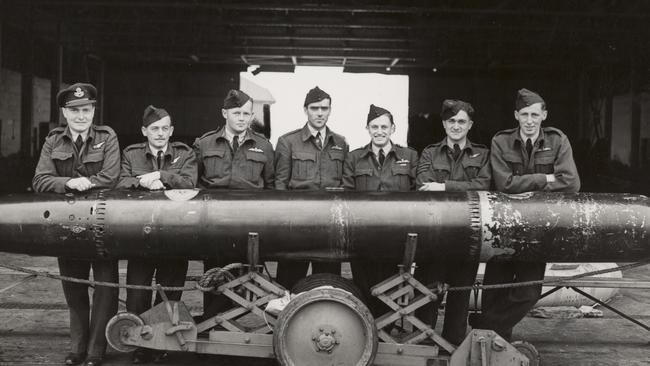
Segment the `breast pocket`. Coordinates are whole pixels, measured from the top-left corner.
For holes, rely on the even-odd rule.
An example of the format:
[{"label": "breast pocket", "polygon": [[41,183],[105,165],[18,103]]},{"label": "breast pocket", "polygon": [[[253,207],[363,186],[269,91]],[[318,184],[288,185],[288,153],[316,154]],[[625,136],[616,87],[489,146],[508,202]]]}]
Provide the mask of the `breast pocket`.
[{"label": "breast pocket", "polygon": [[330,149],[328,152],[330,159],[330,164],[331,170],[327,174],[336,180],[340,180],[342,176],[344,157],[344,152],[340,150],[334,150]]},{"label": "breast pocket", "polygon": [[524,168],[522,158],[520,155],[514,154],[505,154],[504,159],[510,168],[513,173],[513,175],[519,176],[524,174]]},{"label": "breast pocket", "polygon": [[370,190],[370,185],[373,174],[373,170],[365,168],[358,168],[354,170],[355,189],[359,191],[366,191]]},{"label": "breast pocket", "polygon": [[262,172],[264,166],[267,161],[267,157],[263,153],[259,152],[250,151],[246,151],[246,159],[245,178],[252,182],[256,182],[260,180]]},{"label": "breast pocket", "polygon": [[225,161],[225,149],[218,149],[214,150],[208,150],[202,153],[202,161],[204,169],[204,173],[203,173],[206,178],[221,178],[225,176],[227,171],[227,167],[230,162]]},{"label": "breast pocket", "polygon": [[95,150],[89,147],[86,154],[82,157],[83,164],[86,170],[86,175],[94,175],[101,171],[104,161],[105,155],[103,149],[99,149]]},{"label": "breast pocket", "polygon": [[478,159],[469,159],[471,160],[466,160],[462,162],[464,172],[467,178],[470,179],[476,178],[481,168],[481,161]]},{"label": "breast pocket", "polygon": [[535,166],[534,168],[536,173],[547,174],[554,174],[554,157],[550,151],[548,152],[542,152],[535,154]]},{"label": "breast pocket", "polygon": [[51,152],[51,158],[55,166],[57,173],[61,176],[73,176],[73,153],[65,151],[55,151],[57,150]]},{"label": "breast pocket", "polygon": [[432,164],[432,168],[435,181],[439,183],[443,183],[445,181],[449,179],[451,169],[450,165],[446,162],[442,161],[434,161]]},{"label": "breast pocket", "polygon": [[315,178],[316,168],[316,153],[295,151],[292,154],[292,178],[298,180],[309,180]]},{"label": "breast pocket", "polygon": [[395,164],[391,166],[392,176],[397,182],[397,187],[399,191],[410,191],[412,184],[414,178],[411,172],[411,170],[408,164]]}]

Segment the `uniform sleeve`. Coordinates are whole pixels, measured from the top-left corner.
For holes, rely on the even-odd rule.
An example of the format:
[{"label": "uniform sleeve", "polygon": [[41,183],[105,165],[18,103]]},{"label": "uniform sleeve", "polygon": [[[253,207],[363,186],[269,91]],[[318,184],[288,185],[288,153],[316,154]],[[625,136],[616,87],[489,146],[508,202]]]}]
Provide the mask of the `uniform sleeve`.
[{"label": "uniform sleeve", "polygon": [[423,186],[424,183],[435,182],[432,167],[432,162],[433,158],[432,149],[424,149],[418,163],[416,174],[416,188],[418,189]]},{"label": "uniform sleeve", "polygon": [[354,176],[354,169],[355,163],[353,154],[347,153],[344,161],[343,168],[342,182],[344,189],[349,190],[355,190],[356,186]]},{"label": "uniform sleeve", "polygon": [[545,174],[529,174],[518,176],[513,174],[512,170],[504,158],[503,154],[503,150],[497,141],[493,138],[490,156],[490,160],[495,186],[498,191],[509,193],[519,193],[543,190],[546,185],[546,178]]},{"label": "uniform sleeve", "polygon": [[117,137],[113,132],[108,137],[104,149],[104,160],[102,163],[102,169],[96,174],[89,176],[88,179],[94,184],[94,188],[113,188],[117,184],[120,173],[120,156],[119,143]]},{"label": "uniform sleeve", "polygon": [[264,181],[264,189],[274,189],[276,176],[275,177],[274,158],[274,151],[272,145],[267,141],[267,146],[264,150],[264,154],[266,155],[267,159],[262,172]]},{"label": "uniform sleeve", "polygon": [[139,187],[139,180],[133,176],[132,169],[131,159],[129,154],[125,150],[122,157],[120,174],[119,181],[116,188],[122,188],[133,189]]},{"label": "uniform sleeve", "polygon": [[412,191],[416,189],[416,184],[418,165],[418,155],[417,151],[413,150],[412,151],[410,158],[409,157],[410,163],[410,176],[415,178],[411,178],[411,185],[409,189]]},{"label": "uniform sleeve", "polygon": [[198,184],[202,181],[199,179],[203,176],[204,172],[203,160],[202,158],[199,139],[197,138],[196,138],[193,144],[193,149],[195,156],[195,157],[197,164],[197,186],[201,184]]},{"label": "uniform sleeve", "polygon": [[480,169],[476,177],[468,181],[459,181],[449,180],[445,181],[445,191],[462,191],[485,190],[489,190],[490,188],[492,175],[489,152],[486,151],[483,155]]},{"label": "uniform sleeve", "polygon": [[291,175],[292,171],[291,150],[285,138],[280,137],[278,140],[277,148],[275,154],[275,189],[280,190],[287,190]]},{"label": "uniform sleeve", "polygon": [[52,150],[53,138],[47,138],[42,148],[40,156],[32,182],[32,186],[35,192],[46,192],[65,193],[66,191],[65,185],[67,181],[71,179],[71,177],[62,177],[58,176],[55,165],[51,157]]},{"label": "uniform sleeve", "polygon": [[194,151],[190,150],[185,150],[182,157],[182,164],[179,173],[173,173],[169,171],[160,171],[161,181],[166,187],[173,189],[190,189],[196,187],[197,177],[197,160]]},{"label": "uniform sleeve", "polygon": [[562,137],[560,148],[554,162],[554,174],[556,179],[555,182],[546,183],[544,190],[556,192],[579,192],[581,183],[573,157],[572,149],[569,140],[564,134]]}]

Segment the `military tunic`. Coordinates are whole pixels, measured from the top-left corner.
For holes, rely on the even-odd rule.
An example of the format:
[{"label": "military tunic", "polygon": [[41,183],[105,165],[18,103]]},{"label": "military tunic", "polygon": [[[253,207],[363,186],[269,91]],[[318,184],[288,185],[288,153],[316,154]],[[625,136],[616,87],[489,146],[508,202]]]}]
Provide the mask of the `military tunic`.
[{"label": "military tunic", "polygon": [[[494,180],[497,190],[509,193],[520,193],[530,191],[576,192],[580,189],[579,176],[573,159],[571,146],[566,136],[560,130],[550,127],[540,128],[540,133],[533,145],[530,157],[520,134],[519,128],[505,130],[497,133],[492,140],[491,161]],[[496,330],[503,338],[509,339],[513,328],[537,302],[541,294],[542,285],[484,291],[482,298],[482,315],[470,320],[474,327]],[[545,262],[520,263],[499,263],[487,262],[483,284],[494,284],[543,280],[546,264]],[[547,182],[546,174],[553,174],[556,182]]]},{"label": "military tunic", "polygon": [[[445,183],[445,191],[489,190],[491,182],[490,156],[489,151],[484,145],[476,144],[468,140],[456,160],[453,155],[453,150],[449,147],[446,138],[440,142],[428,146],[423,150],[418,165],[416,181],[418,188],[429,182]],[[447,259],[443,256],[441,261],[432,264],[420,265],[416,270],[416,278],[426,284],[436,281],[447,283],[451,286],[470,286],[474,284],[479,262]],[[456,291],[447,293],[447,303],[442,334],[443,338],[456,345],[462,343],[466,333],[470,291]],[[436,325],[438,309],[443,297],[439,297],[438,301],[428,304],[416,312],[419,318],[434,327]]]},{"label": "military tunic", "polygon": [[425,183],[430,182],[445,183],[445,191],[489,190],[491,181],[490,157],[488,149],[483,145],[473,143],[468,140],[465,145],[458,160],[453,160],[453,151],[447,144],[447,140],[445,139],[438,143],[427,146],[423,151],[420,158],[417,171],[416,184],[419,189]]},{"label": "military tunic", "polygon": [[[343,181],[345,189],[360,191],[412,191],[415,187],[415,177],[418,161],[417,152],[410,148],[392,144],[392,148],[386,155],[384,163],[380,167],[370,144],[349,153],[344,165]],[[368,303],[371,311],[378,318],[389,309],[380,301],[371,295],[370,288],[397,272],[397,263],[382,263],[366,258],[359,258],[351,261],[351,266],[354,283],[358,286]]]},{"label": "military tunic", "polygon": [[412,191],[415,187],[415,181],[418,158],[416,151],[408,147],[402,147],[393,143],[392,148],[386,155],[386,159],[382,167],[379,167],[370,144],[355,150],[350,153],[344,164],[343,183],[345,189],[360,191]]},{"label": "military tunic", "polygon": [[274,154],[272,145],[265,137],[249,129],[243,141],[234,156],[229,142],[225,135],[225,127],[209,132],[196,139],[193,146],[198,161],[199,173],[199,186],[206,188],[237,189],[273,189],[275,176],[273,164]]},{"label": "military tunic", "polygon": [[[302,128],[297,129],[282,136],[278,139],[275,155],[275,189],[280,190],[316,190],[341,186],[344,159],[349,151],[349,147],[343,136],[335,133],[326,127],[322,151],[316,144],[307,123]],[[276,281],[289,289],[300,279],[305,276],[309,265],[308,261],[283,260],[278,262]],[[329,273],[340,274],[340,263],[330,262],[312,262],[312,273]]]},{"label": "military tunic", "polygon": [[[147,142],[130,145],[124,149],[119,183],[116,188],[140,189],[138,176],[156,171],[160,171],[160,180],[167,189],[190,189],[195,187],[197,176],[197,165],[194,151],[188,146],[180,142],[170,142],[163,156],[163,166],[157,166],[157,158],[152,152]],[[184,286],[189,261],[182,259],[167,259],[163,261],[146,258],[129,259],[127,270],[127,285],[150,285],[155,272],[156,283],[171,287],[180,287]],[[148,290],[139,290],[127,289],[127,298],[126,305],[127,311],[140,315],[151,307],[152,292]],[[182,295],[180,291],[167,291],[166,296],[173,301],[179,301]],[[162,302],[161,295],[157,293],[154,305]]]},{"label": "military tunic", "polygon": [[336,134],[327,127],[324,146],[321,151],[315,144],[309,128],[306,124],[303,128],[292,131],[280,137],[278,141],[275,156],[275,169],[276,173],[275,188],[279,190],[294,189],[304,189],[315,190],[341,186],[343,163],[348,152],[349,147],[343,136]]},{"label": "military tunic", "polygon": [[[528,156],[525,147],[525,141],[522,141],[518,128],[506,130],[497,133],[492,140],[491,162],[495,184],[498,191],[509,193],[519,193],[532,191],[577,192],[580,188],[580,181],[574,160],[571,146],[565,134],[553,127],[544,127],[533,145],[532,158]],[[556,181],[552,182],[546,182],[546,174],[554,174]]]},{"label": "military tunic", "polygon": [[99,126],[92,124],[81,152],[76,150],[70,131],[67,127],[58,127],[50,131],[43,145],[32,183],[35,192],[48,192],[65,193],[69,191],[65,186],[69,179],[81,177],[86,177],[94,184],[94,188],[113,188],[119,175],[120,161],[119,144],[115,133],[109,126]]},{"label": "military tunic", "polygon": [[160,179],[166,188],[171,189],[190,189],[195,187],[197,178],[197,163],[195,155],[192,149],[186,144],[179,142],[173,142],[169,143],[167,150],[163,155],[163,167],[157,167],[156,157],[151,151],[147,142],[130,145],[124,150],[119,183],[116,188],[139,188],[139,180],[137,176],[160,170]]},{"label": "military tunic", "polygon": [[[86,177],[94,184],[94,188],[113,188],[119,176],[120,158],[118,139],[114,131],[109,126],[98,126],[93,124],[89,129],[87,138],[81,149],[77,150],[68,127],[59,127],[52,130],[47,137],[43,146],[32,183],[35,192],[50,192],[63,193],[71,191],[64,186],[71,178]],[[63,281],[62,285],[64,294],[70,313],[71,352],[79,354],[88,354],[88,356],[102,358],[106,350],[105,328],[108,321],[117,312],[118,298],[118,289],[109,287],[99,286],[94,291],[91,311],[89,302],[87,285]],[[60,275],[89,280],[89,272],[92,267],[94,281],[118,282],[118,262],[114,260],[88,260],[64,258],[58,258]]]}]

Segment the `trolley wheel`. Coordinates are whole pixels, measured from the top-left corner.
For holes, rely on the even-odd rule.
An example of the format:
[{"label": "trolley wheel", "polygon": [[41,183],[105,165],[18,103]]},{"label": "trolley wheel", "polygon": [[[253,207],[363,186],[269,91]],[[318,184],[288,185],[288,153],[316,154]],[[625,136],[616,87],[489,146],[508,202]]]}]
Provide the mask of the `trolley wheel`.
[{"label": "trolley wheel", "polygon": [[378,337],[373,318],[366,306],[356,297],[345,291],[335,288],[309,290],[301,294],[291,301],[279,315],[273,339],[274,351],[279,364],[283,366],[297,366],[308,365],[312,366],[343,365],[366,366],[372,364],[378,349]]},{"label": "trolley wheel", "polygon": [[352,294],[365,303],[365,299],[360,289],[350,280],[335,274],[329,273],[318,273],[305,277],[296,283],[290,291],[295,294],[314,289],[323,286],[330,286],[344,290]]},{"label": "trolley wheel", "polygon": [[528,358],[530,366],[540,366],[540,357],[539,353],[533,345],[527,342],[523,341],[515,341],[510,344],[513,346],[521,353]]},{"label": "trolley wheel", "polygon": [[138,347],[131,345],[125,344],[124,341],[128,336],[128,329],[137,326],[143,326],[144,322],[138,315],[127,312],[121,312],[110,319],[106,326],[105,335],[110,346],[116,350],[122,352],[128,352],[133,351]]}]

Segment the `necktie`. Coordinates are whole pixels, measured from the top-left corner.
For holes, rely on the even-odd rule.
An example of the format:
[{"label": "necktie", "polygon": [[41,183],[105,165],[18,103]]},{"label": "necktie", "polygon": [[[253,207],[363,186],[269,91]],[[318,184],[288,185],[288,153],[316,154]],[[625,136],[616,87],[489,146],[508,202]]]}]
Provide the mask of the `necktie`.
[{"label": "necktie", "polygon": [[239,145],[239,137],[240,136],[237,135],[233,136],[232,145],[233,156],[234,155],[235,155],[238,149]]},{"label": "necktie", "polygon": [[157,153],[157,166],[158,170],[162,170],[163,168],[164,161],[163,158],[163,152],[159,150]]},{"label": "necktie", "polygon": [[80,152],[83,146],[83,140],[81,136],[82,135],[78,135],[75,141],[75,145],[78,153],[79,152]]},{"label": "necktie", "polygon": [[315,137],[315,141],[316,145],[320,151],[323,147],[322,144],[320,131],[319,133],[318,131]]},{"label": "necktie", "polygon": [[385,155],[383,149],[380,149],[379,151],[379,155],[378,159],[380,168],[384,166],[383,165],[385,161]]},{"label": "necktie", "polygon": [[531,139],[527,139],[526,142],[526,149],[528,157],[530,158],[532,153],[533,147]]},{"label": "necktie", "polygon": [[453,147],[453,159],[456,160],[457,160],[461,153],[461,150],[458,144],[454,144]]}]

